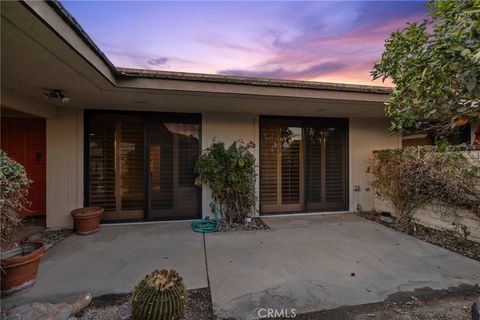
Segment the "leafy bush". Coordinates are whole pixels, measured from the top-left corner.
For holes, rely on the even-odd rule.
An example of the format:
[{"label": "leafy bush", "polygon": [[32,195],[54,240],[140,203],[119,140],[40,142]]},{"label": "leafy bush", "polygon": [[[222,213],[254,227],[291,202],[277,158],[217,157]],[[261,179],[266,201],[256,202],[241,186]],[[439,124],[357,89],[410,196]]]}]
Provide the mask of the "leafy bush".
[{"label": "leafy bush", "polygon": [[459,152],[459,147],[444,147],[427,146],[425,147],[415,147],[392,150],[384,150],[375,152],[368,169],[373,179],[371,183],[378,195],[391,201],[396,211],[397,220],[412,221],[412,210],[426,204],[437,201],[454,208],[470,210],[480,216],[480,162],[478,158],[473,161],[469,161],[463,152]]},{"label": "leafy bush", "polygon": [[198,177],[196,183],[198,185],[205,184],[211,189],[214,200],[219,202],[222,218],[231,223],[243,223],[248,214],[254,211],[256,202],[255,187],[256,176],[255,167],[255,156],[249,151],[255,147],[254,142],[245,143],[240,140],[236,141],[226,149],[225,144],[214,140],[211,146],[205,150],[199,159],[196,164],[195,171]]},{"label": "leafy bush", "polygon": [[1,241],[6,242],[10,241],[21,222],[21,215],[28,211],[30,204],[26,198],[28,191],[28,185],[32,182],[27,176],[27,174],[23,166],[11,158],[2,150],[0,150],[0,200],[1,236]]}]

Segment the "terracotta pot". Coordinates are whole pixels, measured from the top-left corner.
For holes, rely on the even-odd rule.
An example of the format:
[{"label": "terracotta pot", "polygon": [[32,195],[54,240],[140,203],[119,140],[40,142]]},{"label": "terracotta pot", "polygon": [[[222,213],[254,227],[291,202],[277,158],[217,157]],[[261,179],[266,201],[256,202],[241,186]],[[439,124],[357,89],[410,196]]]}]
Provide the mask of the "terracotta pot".
[{"label": "terracotta pot", "polygon": [[35,283],[40,260],[45,251],[45,245],[41,242],[25,242],[20,246],[1,253],[1,296],[4,297],[22,293],[32,288]]},{"label": "terracotta pot", "polygon": [[72,211],[71,214],[74,219],[75,230],[77,234],[82,235],[86,235],[94,233],[98,231],[100,222],[104,209],[100,207],[87,207],[83,208],[79,208]]}]

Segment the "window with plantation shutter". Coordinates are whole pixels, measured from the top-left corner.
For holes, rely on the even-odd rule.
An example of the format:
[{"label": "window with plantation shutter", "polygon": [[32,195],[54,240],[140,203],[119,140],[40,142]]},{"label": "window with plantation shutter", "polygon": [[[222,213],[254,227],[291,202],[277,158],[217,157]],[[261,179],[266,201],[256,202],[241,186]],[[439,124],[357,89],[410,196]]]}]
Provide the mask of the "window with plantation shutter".
[{"label": "window with plantation shutter", "polygon": [[306,148],[305,146],[306,160],[306,206],[307,210],[339,210],[346,209],[346,123],[340,120],[326,120],[308,121],[306,124],[305,133]]},{"label": "window with plantation shutter", "polygon": [[261,169],[260,190],[261,212],[295,211],[303,210],[303,162],[302,151],[303,147],[302,134],[302,129],[297,121],[271,119],[263,121],[260,132],[261,138],[260,165]]},{"label": "window with plantation shutter", "polygon": [[144,205],[144,141],[143,116],[121,116],[110,114],[95,114],[90,117],[89,128],[89,205],[104,207],[104,220],[115,220],[138,219],[143,217]]},{"label": "window with plantation shutter", "polygon": [[260,129],[261,148],[260,153],[260,207],[262,213],[275,212],[294,212],[306,210],[345,210],[347,206],[347,198],[346,183],[347,179],[346,170],[347,121],[342,119],[267,117],[261,117]]},{"label": "window with plantation shutter", "polygon": [[102,119],[94,118],[90,121],[89,144],[90,148],[89,153],[89,182],[90,180],[89,193],[90,205],[103,207],[106,212],[112,212],[116,211],[115,177],[115,141],[116,121],[111,119]]},{"label": "window with plantation shutter", "polygon": [[87,117],[88,138],[87,142],[88,154],[88,163],[87,205],[104,207],[105,212],[102,219],[109,221],[133,220],[182,219],[200,217],[200,189],[195,184],[194,168],[200,152],[200,130],[201,116],[196,114],[148,113],[139,112],[131,113],[121,112],[89,111]]},{"label": "window with plantation shutter", "polygon": [[153,219],[167,219],[183,217],[187,218],[196,216],[199,211],[199,189],[195,185],[194,167],[200,153],[199,128],[198,119],[184,120],[180,123],[166,122],[160,117],[155,117],[150,120],[150,192],[149,217]]}]

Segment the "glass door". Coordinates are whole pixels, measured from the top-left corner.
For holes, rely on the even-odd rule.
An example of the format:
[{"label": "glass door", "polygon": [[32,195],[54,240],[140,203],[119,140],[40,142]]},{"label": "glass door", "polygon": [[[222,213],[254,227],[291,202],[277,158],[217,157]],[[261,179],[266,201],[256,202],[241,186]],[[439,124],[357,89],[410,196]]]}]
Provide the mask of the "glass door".
[{"label": "glass door", "polygon": [[194,167],[200,151],[200,143],[199,139],[200,127],[198,120],[192,119],[179,122],[159,116],[150,119],[149,128],[149,210],[148,219],[173,219],[198,217],[199,211],[199,189],[195,184]]},{"label": "glass door", "polygon": [[150,220],[198,218],[201,214],[200,197],[201,189],[195,186],[194,167],[200,152],[200,115],[190,114],[134,113],[92,111],[86,113],[87,143],[87,166],[86,201],[88,206],[99,206],[104,208],[103,221]]},{"label": "glass door", "polygon": [[90,116],[89,127],[89,206],[103,206],[104,210],[103,220],[133,220],[142,219],[144,215],[144,135],[143,116],[102,114],[94,114]]},{"label": "glass door", "polygon": [[346,119],[266,117],[261,119],[260,128],[260,207],[262,213],[272,213],[335,210],[347,210],[347,129],[348,123]]},{"label": "glass door", "polygon": [[260,193],[261,207],[261,212],[277,212],[302,211],[304,202],[303,145],[303,140],[301,123],[295,120],[269,119],[262,122],[261,135],[261,157],[260,161],[261,169]]}]

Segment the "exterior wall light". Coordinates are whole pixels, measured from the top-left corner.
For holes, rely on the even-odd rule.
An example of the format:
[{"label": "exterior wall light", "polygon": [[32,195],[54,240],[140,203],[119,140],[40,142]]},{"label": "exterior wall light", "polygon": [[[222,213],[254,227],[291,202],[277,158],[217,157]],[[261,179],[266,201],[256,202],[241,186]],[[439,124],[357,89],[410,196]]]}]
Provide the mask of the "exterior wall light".
[{"label": "exterior wall light", "polygon": [[44,95],[45,99],[50,100],[60,100],[62,104],[63,103],[68,103],[70,100],[70,98],[64,95],[64,94],[61,90],[55,89],[54,89],[47,91]]}]

